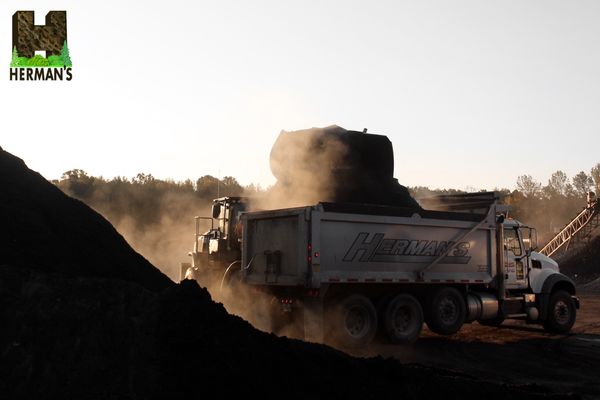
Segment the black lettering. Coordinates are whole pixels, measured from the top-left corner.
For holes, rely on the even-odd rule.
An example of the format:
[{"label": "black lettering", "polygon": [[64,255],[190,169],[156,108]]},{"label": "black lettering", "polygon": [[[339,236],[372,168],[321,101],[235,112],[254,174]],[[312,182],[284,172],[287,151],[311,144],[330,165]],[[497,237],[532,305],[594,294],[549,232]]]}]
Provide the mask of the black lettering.
[{"label": "black lettering", "polygon": [[46,69],[44,68],[35,68],[34,73],[34,80],[45,80],[45,73]]},{"label": "black lettering", "polygon": [[27,68],[27,78],[28,82],[29,80],[33,80],[33,68]]},{"label": "black lettering", "polygon": [[443,241],[441,242],[440,242],[437,248],[436,253],[435,255],[438,256],[445,253],[454,246],[454,242],[450,241],[449,242]]},{"label": "black lettering", "polygon": [[423,251],[428,242],[427,240],[414,240],[412,241],[411,241],[408,247],[404,253],[406,255],[417,255]]},{"label": "black lettering", "polygon": [[409,241],[404,239],[400,239],[399,241],[398,239],[391,253],[395,255],[399,255],[403,254],[410,242]]},{"label": "black lettering", "polygon": [[455,250],[453,252],[453,256],[460,257],[465,256],[468,252],[470,247],[470,243],[468,242],[462,242],[457,245]]},{"label": "black lettering", "polygon": [[358,252],[362,252],[362,255],[359,260],[362,261],[368,261],[379,245],[385,234],[379,233],[374,234],[372,240],[368,242],[366,240],[370,234],[363,232],[358,234],[354,242],[351,247],[343,258],[343,261],[353,261],[356,256],[357,256]]},{"label": "black lettering", "polygon": [[431,241],[424,249],[420,255],[428,256],[432,256],[436,254],[437,248],[437,241]]},{"label": "black lettering", "polygon": [[71,81],[72,77],[71,69],[70,67],[66,69],[66,73],[67,75],[66,79],[67,81]]},{"label": "black lettering", "polygon": [[387,255],[392,254],[392,251],[397,240],[393,239],[386,239],[382,240],[379,246],[376,251],[376,254]]},{"label": "black lettering", "polygon": [[19,80],[21,80],[21,81],[25,79],[25,70],[23,68],[19,68]]},{"label": "black lettering", "polygon": [[61,68],[54,68],[54,80],[63,80],[63,69]]},{"label": "black lettering", "polygon": [[10,68],[10,78],[11,82],[13,79],[13,77],[15,81],[16,80],[18,79],[18,69],[14,68]]}]

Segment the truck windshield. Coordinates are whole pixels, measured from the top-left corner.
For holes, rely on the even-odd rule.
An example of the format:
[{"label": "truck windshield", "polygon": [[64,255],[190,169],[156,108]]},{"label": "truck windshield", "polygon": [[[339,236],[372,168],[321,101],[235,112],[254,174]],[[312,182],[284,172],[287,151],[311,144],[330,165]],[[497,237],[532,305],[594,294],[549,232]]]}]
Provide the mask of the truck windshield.
[{"label": "truck windshield", "polygon": [[520,256],[522,253],[520,242],[517,230],[512,228],[508,228],[504,230],[504,245],[506,250],[512,251],[515,256]]}]

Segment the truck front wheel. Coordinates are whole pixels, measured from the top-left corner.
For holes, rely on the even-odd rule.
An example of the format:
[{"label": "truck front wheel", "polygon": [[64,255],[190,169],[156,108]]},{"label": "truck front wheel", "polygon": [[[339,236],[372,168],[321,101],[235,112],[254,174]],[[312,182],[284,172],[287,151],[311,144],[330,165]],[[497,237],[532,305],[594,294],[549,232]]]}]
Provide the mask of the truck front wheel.
[{"label": "truck front wheel", "polygon": [[400,294],[393,299],[386,308],[385,317],[385,332],[392,343],[399,344],[406,344],[414,342],[420,334],[424,318],[422,308],[417,299],[410,295],[406,294]]},{"label": "truck front wheel", "polygon": [[430,330],[441,335],[450,335],[459,331],[465,321],[466,313],[466,309],[465,300],[458,290],[452,287],[445,287],[438,290],[434,293],[427,310],[427,317],[426,322]]},{"label": "truck front wheel", "polygon": [[544,329],[549,332],[556,333],[565,333],[569,332],[575,322],[576,316],[576,308],[570,294],[565,291],[560,290],[553,293],[548,304],[547,317],[543,324]]},{"label": "truck front wheel", "polygon": [[355,294],[347,297],[338,303],[335,304],[331,310],[331,316],[328,331],[328,335],[333,341],[333,345],[338,344],[344,347],[359,347],[368,345],[372,340],[376,332],[377,326],[377,315],[375,307],[367,297]]}]

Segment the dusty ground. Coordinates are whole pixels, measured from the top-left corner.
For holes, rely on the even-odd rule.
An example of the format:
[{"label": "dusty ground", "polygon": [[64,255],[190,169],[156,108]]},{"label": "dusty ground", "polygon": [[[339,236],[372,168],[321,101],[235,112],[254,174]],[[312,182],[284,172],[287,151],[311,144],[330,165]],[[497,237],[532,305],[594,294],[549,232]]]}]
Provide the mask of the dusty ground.
[{"label": "dusty ground", "polygon": [[600,399],[600,295],[580,295],[581,305],[572,334],[568,335],[547,334],[539,325],[529,325],[519,321],[509,321],[498,328],[487,327],[474,323],[465,325],[458,334],[448,337],[439,336],[425,329],[421,337],[414,345],[403,347],[380,344],[374,345],[367,351],[355,355],[365,356],[378,355],[395,358],[405,363],[418,363],[423,365],[451,369],[468,375],[505,383],[542,385],[562,393],[571,392],[580,394],[586,399]]}]

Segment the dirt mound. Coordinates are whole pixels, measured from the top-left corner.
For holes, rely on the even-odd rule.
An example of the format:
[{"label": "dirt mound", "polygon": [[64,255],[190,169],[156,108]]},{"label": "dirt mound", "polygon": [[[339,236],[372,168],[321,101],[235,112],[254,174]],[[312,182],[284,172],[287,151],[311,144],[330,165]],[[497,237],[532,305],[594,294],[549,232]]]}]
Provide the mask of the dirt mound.
[{"label": "dirt mound", "polygon": [[392,144],[386,136],[347,130],[334,125],[323,128],[313,128],[290,132],[282,131],[273,146],[270,156],[271,170],[278,181],[269,195],[272,202],[279,198],[278,204],[273,204],[272,208],[310,204],[322,201],[333,202],[375,204],[420,209],[419,205],[411,196],[407,188],[399,184],[393,176],[394,170],[394,158]]},{"label": "dirt mound", "polygon": [[172,284],[168,278],[132,249],[109,222],[82,202],[67,196],[39,174],[29,169],[22,160],[0,149],[0,264],[14,265],[75,276],[114,278],[138,283],[149,290],[161,290]]},{"label": "dirt mound", "polygon": [[393,360],[355,358],[322,345],[311,344],[259,332],[242,319],[229,315],[221,304],[214,303],[207,291],[191,280],[175,285],[133,251],[105,220],[81,203],[65,196],[34,172],[28,170],[22,161],[3,152],[0,158],[0,217],[2,222],[0,248],[0,399],[47,399],[60,398],[95,399],[200,398],[209,395],[302,398],[324,397],[375,398],[474,398],[501,399],[570,398],[551,394],[538,386],[515,387],[481,381],[448,371],[412,366],[404,366]]},{"label": "dirt mound", "polygon": [[561,272],[572,278],[577,284],[584,284],[600,278],[600,237],[596,237],[587,245],[576,253],[558,260]]},{"label": "dirt mound", "polygon": [[595,294],[600,294],[600,278],[597,278],[587,283],[580,286],[579,285],[579,290],[584,293]]}]

